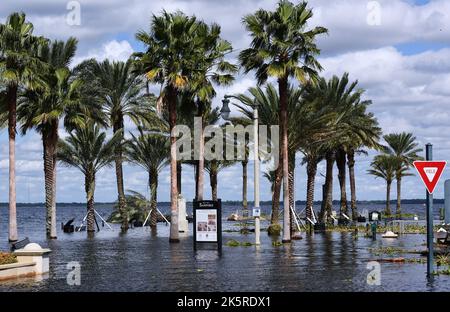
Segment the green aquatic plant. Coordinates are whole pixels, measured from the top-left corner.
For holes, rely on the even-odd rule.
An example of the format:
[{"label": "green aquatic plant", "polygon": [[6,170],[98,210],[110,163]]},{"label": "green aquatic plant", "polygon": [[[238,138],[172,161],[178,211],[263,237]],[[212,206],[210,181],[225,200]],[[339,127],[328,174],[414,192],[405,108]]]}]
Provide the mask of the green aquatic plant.
[{"label": "green aquatic plant", "polygon": [[448,254],[440,254],[442,255],[437,255],[436,262],[437,266],[450,265],[450,255]]},{"label": "green aquatic plant", "polygon": [[250,242],[240,242],[236,240],[232,239],[233,240],[229,240],[225,245],[229,247],[248,247],[254,245]]}]

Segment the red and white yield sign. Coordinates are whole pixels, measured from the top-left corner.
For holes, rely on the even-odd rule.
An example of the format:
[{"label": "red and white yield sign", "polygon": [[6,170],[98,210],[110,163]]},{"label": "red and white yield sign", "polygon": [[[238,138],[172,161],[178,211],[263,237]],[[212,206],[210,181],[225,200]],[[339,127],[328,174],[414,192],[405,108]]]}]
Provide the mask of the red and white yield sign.
[{"label": "red and white yield sign", "polygon": [[430,194],[432,194],[441,176],[446,165],[446,161],[414,161],[413,164],[419,174],[427,189]]}]

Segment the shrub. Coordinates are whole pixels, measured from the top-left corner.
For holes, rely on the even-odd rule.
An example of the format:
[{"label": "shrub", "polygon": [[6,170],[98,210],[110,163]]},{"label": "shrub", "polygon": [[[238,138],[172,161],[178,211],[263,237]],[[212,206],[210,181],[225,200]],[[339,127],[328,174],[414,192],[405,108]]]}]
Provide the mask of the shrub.
[{"label": "shrub", "polygon": [[17,261],[17,260],[16,256],[10,253],[0,252],[0,265],[16,263]]}]

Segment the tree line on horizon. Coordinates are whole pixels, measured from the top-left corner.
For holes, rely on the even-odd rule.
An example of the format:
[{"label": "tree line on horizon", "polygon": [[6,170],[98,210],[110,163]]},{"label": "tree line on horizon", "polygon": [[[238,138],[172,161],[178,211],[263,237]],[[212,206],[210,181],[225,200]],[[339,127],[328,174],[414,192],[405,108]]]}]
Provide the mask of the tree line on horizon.
[{"label": "tree line on horizon", "polygon": [[[329,31],[323,27],[307,27],[313,13],[306,2],[295,3],[280,0],[272,12],[261,9],[242,18],[243,25],[251,39],[250,46],[239,53],[237,65],[228,60],[228,56],[233,50],[232,44],[221,37],[221,27],[216,23],[208,24],[194,16],[189,16],[180,11],[152,15],[149,30],[136,32],[136,38],[146,49],[132,54],[126,62],[90,59],[71,67],[77,49],[78,39],[52,40],[33,34],[33,26],[23,13],[12,13],[0,27],[0,126],[8,128],[9,150],[9,241],[18,240],[16,216],[15,141],[17,131],[24,135],[32,129],[41,135],[43,147],[47,238],[56,238],[56,163],[76,168],[83,173],[88,215],[87,220],[87,233],[93,233],[96,175],[104,167],[114,167],[117,185],[117,206],[123,232],[127,231],[133,208],[142,202],[142,198],[129,196],[124,191],[123,162],[129,162],[147,171],[152,211],[150,226],[156,230],[156,215],[158,176],[163,167],[170,166],[170,191],[171,215],[170,242],[178,242],[178,197],[181,192],[181,172],[184,165],[194,166],[196,199],[203,200],[204,174],[209,174],[213,200],[218,196],[218,176],[221,170],[238,162],[242,165],[242,203],[247,206],[247,158],[237,161],[205,160],[203,156],[206,137],[200,136],[198,160],[187,162],[177,161],[176,137],[172,130],[178,124],[192,125],[194,117],[201,117],[203,127],[220,123],[220,111],[212,106],[217,86],[230,86],[239,70],[254,75],[256,85],[243,94],[231,95],[240,114],[232,118],[233,123],[245,125],[253,121],[253,105],[258,105],[260,123],[268,125],[280,124],[280,162],[277,168],[264,174],[271,183],[272,213],[268,234],[283,235],[283,242],[291,241],[292,211],[295,204],[295,155],[300,152],[303,156],[301,164],[306,166],[307,176],[306,217],[313,216],[315,179],[319,162],[326,161],[326,174],[318,220],[331,223],[333,178],[336,165],[340,192],[339,212],[358,218],[355,173],[355,156],[371,149],[379,151],[368,173],[385,180],[387,187],[386,214],[391,215],[390,200],[391,182],[397,180],[397,198],[396,215],[401,216],[401,183],[421,151],[412,133],[395,133],[383,135],[376,118],[368,109],[371,104],[356,81],[350,81],[348,73],[328,79],[319,76],[322,67],[317,58],[320,52],[315,40]],[[124,121],[127,117],[136,125],[137,131],[127,134]],[[156,95],[150,93],[150,85],[160,86],[160,93]],[[281,194],[284,209],[281,227],[279,218]],[[59,134],[61,125],[69,135],[63,139]],[[350,202],[347,197],[347,176],[350,183]],[[112,137],[107,136],[107,130],[112,130]]]}]

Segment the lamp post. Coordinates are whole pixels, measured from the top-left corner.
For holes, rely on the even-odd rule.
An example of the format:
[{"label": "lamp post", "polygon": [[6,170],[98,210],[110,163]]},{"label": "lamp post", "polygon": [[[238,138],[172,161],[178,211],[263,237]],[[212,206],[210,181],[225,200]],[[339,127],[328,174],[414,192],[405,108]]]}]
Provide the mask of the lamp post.
[{"label": "lamp post", "polygon": [[[254,201],[253,216],[255,219],[255,245],[260,245],[260,211],[259,188],[260,165],[259,160],[259,152],[258,129],[258,109],[257,105],[253,105],[253,121],[254,125],[253,129],[254,143]],[[229,101],[230,96],[225,95],[222,101],[223,105],[221,111],[221,115],[224,120],[229,120],[230,111],[229,107],[230,99]]]}]

